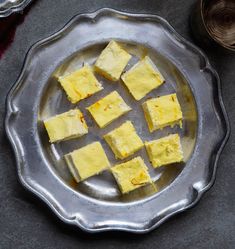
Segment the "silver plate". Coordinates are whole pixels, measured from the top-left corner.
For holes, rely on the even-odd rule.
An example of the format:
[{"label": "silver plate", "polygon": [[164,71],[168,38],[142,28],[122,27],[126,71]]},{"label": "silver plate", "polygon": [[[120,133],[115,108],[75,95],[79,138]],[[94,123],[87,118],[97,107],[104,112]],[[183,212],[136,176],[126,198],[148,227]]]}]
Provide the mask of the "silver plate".
[{"label": "silver plate", "polygon": [[21,11],[33,0],[0,0],[0,18],[2,17],[6,17],[12,14],[13,13]]},{"label": "silver plate", "polygon": [[[73,18],[62,30],[48,38],[37,43],[29,51],[21,74],[17,82],[10,92],[7,101],[6,131],[16,155],[19,178],[24,186],[46,202],[59,217],[67,223],[76,225],[88,232],[94,232],[110,230],[120,230],[141,233],[148,232],[159,225],[173,215],[195,205],[206,190],[210,188],[214,181],[217,161],[229,135],[229,126],[227,116],[222,102],[219,78],[210,65],[205,55],[197,48],[183,39],[174,30],[164,19],[153,15],[123,13],[109,9],[102,9],[94,13],[79,15]],[[121,84],[108,82],[99,77],[106,89],[77,105],[85,112],[85,117],[90,127],[89,135],[82,138],[50,145],[42,121],[49,116],[63,112],[75,106],[70,104],[55,79],[57,75],[62,75],[80,66],[85,62],[93,63],[101,51],[111,39],[119,40],[134,57],[129,66],[134,63],[137,58],[149,54],[166,79],[166,83],[162,86],[148,95],[140,102],[135,102]],[[124,196],[120,194],[114,180],[109,172],[99,175],[79,184],[74,183],[63,159],[64,154],[95,140],[100,140],[105,148],[111,163],[117,162],[107,145],[102,141],[102,135],[117,126],[126,119],[132,120],[143,140],[153,139],[174,132],[180,132],[186,163],[174,165],[154,170],[149,166],[151,175],[159,192],[154,191],[150,186],[142,188]],[[149,134],[140,105],[148,97],[165,94],[176,92],[182,107],[184,118],[183,129],[175,128]],[[114,122],[103,130],[99,130],[85,110],[85,106],[92,103],[114,89],[120,92],[128,104],[133,107],[133,111]],[[143,148],[137,155],[143,156],[147,164],[146,154]]]}]

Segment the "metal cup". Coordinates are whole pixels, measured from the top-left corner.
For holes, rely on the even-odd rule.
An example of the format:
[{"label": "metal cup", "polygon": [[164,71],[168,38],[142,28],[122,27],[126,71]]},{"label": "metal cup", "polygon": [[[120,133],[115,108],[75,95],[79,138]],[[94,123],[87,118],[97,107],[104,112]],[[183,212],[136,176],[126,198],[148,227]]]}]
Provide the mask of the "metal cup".
[{"label": "metal cup", "polygon": [[193,34],[196,39],[200,42],[207,46],[221,47],[224,50],[235,52],[235,0],[198,0],[195,7],[191,17],[191,25]]}]

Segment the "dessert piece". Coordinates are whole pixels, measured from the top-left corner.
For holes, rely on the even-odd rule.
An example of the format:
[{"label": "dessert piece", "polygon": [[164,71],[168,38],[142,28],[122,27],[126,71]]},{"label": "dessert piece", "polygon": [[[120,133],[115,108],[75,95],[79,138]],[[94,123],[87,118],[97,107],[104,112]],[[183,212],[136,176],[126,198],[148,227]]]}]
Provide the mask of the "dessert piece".
[{"label": "dessert piece", "polygon": [[152,132],[155,130],[161,129],[167,126],[171,126],[172,127],[177,124],[181,126],[182,128],[182,120],[183,118],[181,108],[177,98],[176,94],[169,94],[171,95],[167,95],[156,98],[150,99],[143,103],[143,108],[145,116],[150,132]]},{"label": "dessert piece", "polygon": [[100,100],[93,104],[87,108],[101,129],[102,128],[106,126],[119,117],[124,114],[131,110],[131,108],[127,105],[119,94],[115,91],[114,91],[109,94]]},{"label": "dessert piece", "polygon": [[66,140],[83,136],[83,135],[88,133],[88,128],[87,126],[83,115],[79,109],[75,109],[52,117],[45,120],[44,123],[46,129],[51,143],[57,142],[59,141]]},{"label": "dessert piece", "polygon": [[94,142],[92,143],[72,152],[66,155],[65,154],[65,159],[70,170],[76,181],[79,182],[84,180],[92,176],[99,174],[110,166],[110,164],[103,148],[99,142]]},{"label": "dessert piece", "polygon": [[104,76],[106,78],[112,81],[116,81],[119,80],[121,74],[131,57],[131,55],[124,50],[118,43],[114,41],[110,41],[110,42],[107,46],[102,52],[98,58],[95,64],[95,68],[97,72]]},{"label": "dessert piece", "polygon": [[92,69],[87,65],[85,65],[85,66],[67,75],[59,77],[59,81],[61,85],[65,91],[70,102],[73,103],[77,103],[77,102],[90,96],[103,89],[102,85],[100,84],[94,75]]},{"label": "dessert piece", "polygon": [[111,148],[114,153],[116,158],[123,159],[133,154],[144,146],[142,141],[138,135],[137,134],[135,129],[133,125],[130,121],[127,121],[124,123],[119,127],[105,135],[104,138]]},{"label": "dessert piece", "polygon": [[178,134],[173,134],[168,136],[161,138],[160,139],[148,142],[145,143],[146,148],[150,161],[152,164],[154,168],[155,168],[173,163],[182,162],[183,160],[183,152],[181,147],[180,138]]},{"label": "dessert piece", "polygon": [[120,189],[123,194],[127,193],[133,190],[152,182],[152,181],[148,172],[148,169],[143,160],[141,157],[137,157],[133,159],[124,163],[119,164],[111,168],[111,171],[115,178],[118,184]]},{"label": "dessert piece", "polygon": [[151,60],[147,55],[145,58],[140,61],[135,65],[128,71],[122,75],[122,79],[124,83],[129,90],[130,92],[136,100],[140,100],[141,99],[151,91],[159,86],[164,83],[164,79],[163,77]]}]

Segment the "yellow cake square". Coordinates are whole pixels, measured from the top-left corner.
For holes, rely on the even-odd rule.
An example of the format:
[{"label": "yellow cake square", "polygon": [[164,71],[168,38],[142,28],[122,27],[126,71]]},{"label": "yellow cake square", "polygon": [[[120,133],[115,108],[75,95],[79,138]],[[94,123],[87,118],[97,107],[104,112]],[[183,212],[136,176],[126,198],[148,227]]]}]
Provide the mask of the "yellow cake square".
[{"label": "yellow cake square", "polygon": [[131,55],[124,50],[118,43],[114,41],[110,41],[109,43],[99,56],[95,64],[95,68],[97,72],[104,76],[106,78],[112,81],[116,81],[119,80],[121,74],[128,62],[131,58]]},{"label": "yellow cake square", "polygon": [[101,129],[102,128],[106,126],[119,117],[124,114],[131,110],[131,109],[125,102],[119,94],[115,91],[114,91],[109,94],[100,100],[93,104],[87,108]]},{"label": "yellow cake square", "polygon": [[161,129],[167,126],[171,126],[172,127],[177,124],[179,124],[181,128],[182,124],[182,121],[183,117],[180,105],[177,98],[176,94],[169,94],[171,95],[167,95],[156,98],[150,99],[143,103],[143,108],[145,116],[150,132],[152,132],[155,130]]},{"label": "yellow cake square", "polygon": [[84,180],[92,176],[96,175],[109,168],[110,164],[104,150],[102,146],[99,142],[94,142],[92,143],[72,152],[66,155],[65,154],[65,159],[70,170],[76,181],[79,182]]},{"label": "yellow cake square", "polygon": [[163,76],[161,74],[148,56],[145,57],[145,58],[140,61],[135,65],[128,71],[122,75],[122,79],[124,83],[129,90],[130,92],[136,100],[139,100],[146,96],[149,92],[163,84],[164,80]]},{"label": "yellow cake square", "polygon": [[88,133],[88,128],[87,126],[83,115],[79,109],[75,109],[52,117],[45,120],[44,123],[46,129],[51,143],[57,142],[62,140],[66,140],[74,138],[80,137],[83,135]]},{"label": "yellow cake square", "polygon": [[92,69],[87,65],[85,65],[85,66],[67,75],[59,77],[58,79],[61,85],[65,91],[69,100],[73,103],[77,103],[77,102],[90,96],[103,89],[102,85],[100,84],[93,73]]},{"label": "yellow cake square", "polygon": [[183,152],[181,147],[180,138],[178,134],[173,134],[166,137],[160,138],[160,139],[148,142],[145,143],[146,149],[150,160],[154,168],[155,168],[173,163],[182,162],[183,160]]},{"label": "yellow cake square", "polygon": [[111,168],[111,171],[115,178],[117,182],[122,193],[124,194],[143,186],[149,183],[153,183],[148,172],[148,169],[143,160],[141,157],[137,157],[124,163],[119,164]]},{"label": "yellow cake square", "polygon": [[123,159],[133,154],[144,146],[142,141],[136,132],[136,131],[133,125],[130,121],[127,121],[124,123],[119,127],[105,135],[104,134],[104,138],[111,148],[114,153],[116,158]]}]

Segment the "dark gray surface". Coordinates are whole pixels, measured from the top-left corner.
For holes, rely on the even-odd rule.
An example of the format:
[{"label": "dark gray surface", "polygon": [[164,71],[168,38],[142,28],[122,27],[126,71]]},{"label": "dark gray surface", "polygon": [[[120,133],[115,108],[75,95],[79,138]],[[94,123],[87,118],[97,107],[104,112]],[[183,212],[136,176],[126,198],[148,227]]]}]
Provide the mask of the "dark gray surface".
[{"label": "dark gray surface", "polygon": [[38,40],[46,37],[59,29],[75,14],[95,10],[102,7],[110,7],[125,11],[157,14],[167,19],[178,32],[189,40],[193,41],[190,32],[188,20],[195,0],[161,0],[136,1],[130,0],[116,1],[112,0],[100,1],[55,0],[57,1],[38,0],[33,5],[22,25],[18,27],[14,42],[0,61],[0,109],[2,120],[0,132],[0,248],[102,248],[190,248],[234,248],[235,242],[234,234],[235,214],[235,196],[233,188],[235,176],[233,162],[235,158],[235,134],[233,133],[235,117],[235,100],[233,96],[235,92],[235,56],[225,54],[218,51],[205,50],[208,56],[221,77],[224,102],[230,118],[232,131],[230,139],[221,156],[218,165],[217,178],[215,184],[211,190],[207,192],[196,207],[175,217],[148,235],[136,235],[121,233],[109,233],[90,235],[62,224],[47,207],[22,188],[17,179],[14,156],[4,133],[3,124],[5,109],[5,98],[8,91],[19,75],[25,55],[30,46]]}]

